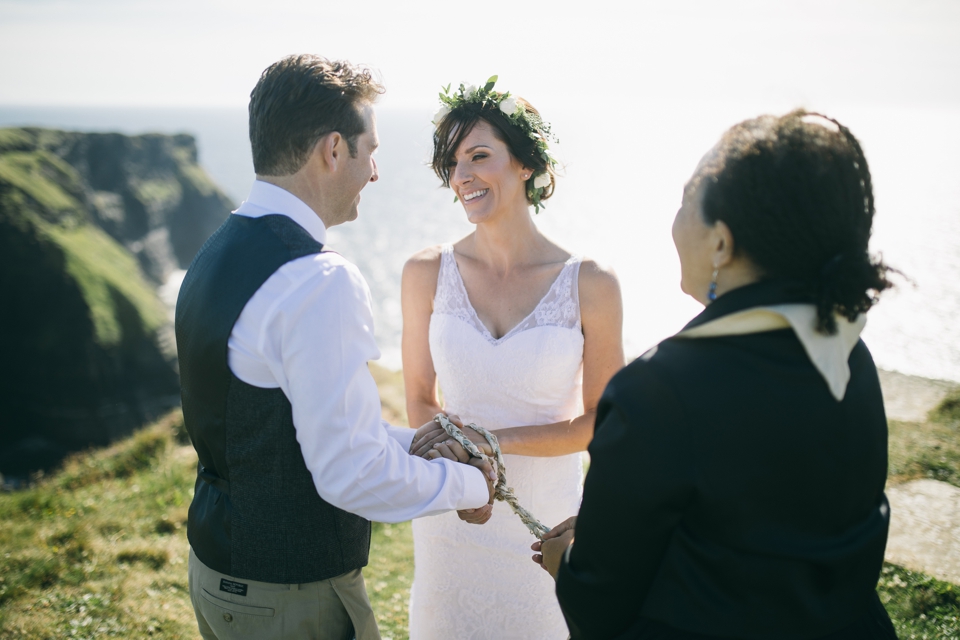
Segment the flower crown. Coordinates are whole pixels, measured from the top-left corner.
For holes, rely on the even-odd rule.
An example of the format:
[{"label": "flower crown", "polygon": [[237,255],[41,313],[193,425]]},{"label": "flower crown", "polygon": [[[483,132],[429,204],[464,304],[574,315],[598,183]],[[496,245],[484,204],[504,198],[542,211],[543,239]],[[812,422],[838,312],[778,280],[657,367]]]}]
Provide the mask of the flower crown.
[{"label": "flower crown", "polygon": [[[518,127],[528,135],[536,144],[537,150],[548,167],[556,167],[557,161],[551,156],[548,146],[548,140],[559,142],[551,132],[550,127],[538,114],[528,111],[508,92],[503,93],[493,90],[498,77],[494,75],[481,87],[472,84],[466,85],[462,83],[452,93],[448,84],[439,95],[441,106],[434,116],[432,122],[437,127],[451,111],[468,103],[479,103],[483,106],[490,105],[499,109],[513,125]],[[527,193],[537,213],[545,204],[541,203],[541,197],[552,181],[549,171],[542,171],[527,181]]]}]

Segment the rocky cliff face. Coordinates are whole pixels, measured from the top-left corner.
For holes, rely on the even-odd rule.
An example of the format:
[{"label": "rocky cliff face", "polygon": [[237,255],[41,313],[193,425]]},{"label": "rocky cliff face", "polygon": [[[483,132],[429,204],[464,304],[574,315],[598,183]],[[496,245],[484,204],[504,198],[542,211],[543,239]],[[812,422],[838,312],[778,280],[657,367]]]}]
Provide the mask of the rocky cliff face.
[{"label": "rocky cliff face", "polygon": [[190,136],[85,134],[35,129],[0,129],[0,388],[0,473],[19,474],[55,463],[66,451],[105,443],[137,427],[180,400],[169,315],[154,291],[173,269],[186,267],[200,246],[227,216],[231,205],[196,163],[196,145]]}]

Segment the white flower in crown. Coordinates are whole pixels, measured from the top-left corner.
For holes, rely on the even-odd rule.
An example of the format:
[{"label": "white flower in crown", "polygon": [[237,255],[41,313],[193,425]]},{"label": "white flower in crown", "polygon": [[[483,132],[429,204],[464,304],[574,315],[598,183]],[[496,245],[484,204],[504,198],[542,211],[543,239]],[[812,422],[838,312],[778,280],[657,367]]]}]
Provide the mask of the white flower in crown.
[{"label": "white flower in crown", "polygon": [[442,104],[433,117],[432,122],[435,125],[439,125],[444,116],[446,116],[451,110],[446,104]]},{"label": "white flower in crown", "polygon": [[504,114],[508,116],[512,116],[518,110],[519,104],[516,98],[511,96],[500,102],[499,107]]},{"label": "white flower in crown", "polygon": [[468,84],[470,85],[465,85],[463,93],[465,99],[470,100],[476,94],[478,87],[474,84]]},{"label": "white flower in crown", "polygon": [[533,186],[539,189],[548,187],[551,183],[551,177],[549,172],[543,172],[534,178]]}]

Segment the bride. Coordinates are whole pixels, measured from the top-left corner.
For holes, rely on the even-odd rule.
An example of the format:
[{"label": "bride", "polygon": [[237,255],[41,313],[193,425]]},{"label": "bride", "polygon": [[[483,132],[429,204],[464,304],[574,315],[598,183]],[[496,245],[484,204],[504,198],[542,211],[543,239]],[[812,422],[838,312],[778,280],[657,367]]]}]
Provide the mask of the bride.
[{"label": "bride", "polygon": [[[459,415],[464,423],[474,422],[494,432],[504,454],[508,484],[514,488],[519,502],[544,523],[559,522],[579,506],[582,469],[580,455],[592,438],[597,404],[607,382],[624,364],[622,345],[622,305],[618,281],[612,271],[563,249],[538,231],[532,216],[554,192],[554,163],[548,147],[549,127],[526,100],[493,90],[495,77],[482,87],[462,86],[441,96],[443,105],[435,120],[433,168],[445,187],[453,189],[475,231],[455,243],[426,248],[409,259],[402,273],[403,367],[409,423],[424,424],[440,411]],[[410,640],[566,638],[568,633],[553,591],[553,581],[529,561],[531,534],[506,504],[471,511],[414,520],[415,574],[410,606]],[[443,431],[420,431],[411,451],[427,457],[466,455]],[[464,429],[465,435],[489,452],[487,442],[473,430]]]}]

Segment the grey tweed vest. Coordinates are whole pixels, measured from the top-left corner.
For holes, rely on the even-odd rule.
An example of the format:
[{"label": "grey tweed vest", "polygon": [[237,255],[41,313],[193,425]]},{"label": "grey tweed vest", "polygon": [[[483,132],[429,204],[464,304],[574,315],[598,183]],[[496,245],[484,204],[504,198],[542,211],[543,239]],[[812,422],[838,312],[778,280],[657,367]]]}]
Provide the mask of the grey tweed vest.
[{"label": "grey tweed vest", "polygon": [[182,401],[185,424],[199,457],[198,476],[188,518],[188,539],[198,558],[208,567],[234,577],[281,584],[314,582],[332,577],[367,565],[371,523],[333,506],[320,498],[304,461],[293,424],[291,404],[280,389],[259,388],[245,383],[231,373],[226,356],[229,336],[245,304],[278,268],[293,259],[321,252],[323,246],[288,217],[274,214],[254,219],[232,214],[201,248],[184,278],[176,308],[176,332],[180,368]]}]

